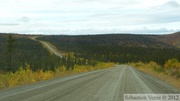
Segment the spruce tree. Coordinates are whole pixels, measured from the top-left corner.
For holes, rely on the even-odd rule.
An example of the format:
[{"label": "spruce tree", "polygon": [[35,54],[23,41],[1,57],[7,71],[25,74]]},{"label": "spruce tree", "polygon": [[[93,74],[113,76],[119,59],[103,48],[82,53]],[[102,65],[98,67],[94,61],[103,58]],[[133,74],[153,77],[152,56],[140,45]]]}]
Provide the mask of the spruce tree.
[{"label": "spruce tree", "polygon": [[4,58],[5,62],[4,60],[5,64],[4,69],[6,71],[10,71],[14,72],[16,69],[17,68],[13,68],[13,66],[15,62],[14,57],[15,59],[14,55],[15,57],[15,47],[16,49],[15,45],[15,41],[16,41],[14,37],[10,34],[10,36],[9,34],[6,42],[6,45],[4,53]]}]

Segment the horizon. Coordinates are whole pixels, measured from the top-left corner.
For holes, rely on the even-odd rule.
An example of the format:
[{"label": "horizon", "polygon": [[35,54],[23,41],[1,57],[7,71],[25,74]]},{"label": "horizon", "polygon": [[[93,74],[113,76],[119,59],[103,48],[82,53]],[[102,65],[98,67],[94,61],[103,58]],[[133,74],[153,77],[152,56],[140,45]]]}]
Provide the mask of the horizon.
[{"label": "horizon", "polygon": [[93,35],[91,36],[96,35],[148,35],[146,36],[151,35],[170,35],[178,33],[180,33],[180,31],[177,31],[177,32],[162,34],[156,34],[152,33],[154,34],[148,33],[101,33],[87,34],[42,34],[38,33],[34,34],[28,33],[8,33],[0,32],[0,34],[5,34],[9,35],[7,34],[18,35],[23,35],[32,36],[30,35],[35,36],[52,36],[50,35],[55,36],[57,35],[58,37],[59,35],[62,36],[89,36]]},{"label": "horizon", "polygon": [[179,24],[180,26],[180,13],[178,13],[180,10],[180,1],[176,0],[153,0],[149,1],[141,0],[126,0],[122,1],[110,0],[112,1],[106,0],[60,0],[62,1],[56,0],[45,0],[41,1],[27,0],[28,1],[17,0],[13,1],[9,0],[1,0],[0,2],[2,5],[0,8],[0,13],[2,14],[0,17],[0,32],[5,33],[12,33],[29,34],[36,35],[34,34],[51,35],[89,35],[117,33],[142,34],[160,35],[167,34],[175,33],[180,31]]}]

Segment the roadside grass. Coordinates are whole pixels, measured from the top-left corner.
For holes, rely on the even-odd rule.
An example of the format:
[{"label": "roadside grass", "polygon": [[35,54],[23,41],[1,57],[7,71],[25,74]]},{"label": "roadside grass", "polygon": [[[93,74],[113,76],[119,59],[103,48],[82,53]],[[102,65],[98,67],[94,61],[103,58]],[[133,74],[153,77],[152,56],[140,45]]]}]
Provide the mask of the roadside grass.
[{"label": "roadside grass", "polygon": [[95,70],[103,69],[112,67],[116,64],[111,62],[108,63],[100,62],[95,66],[90,66],[86,65],[82,66],[75,65],[75,66],[73,70],[66,70],[66,68],[64,66],[56,68],[56,70],[54,71],[49,70],[47,71],[42,70],[42,69],[35,72],[30,69],[30,65],[26,64],[26,69],[21,68],[17,71],[15,73],[9,72],[8,72],[4,74],[0,73],[0,90],[7,88],[10,88],[18,86],[23,85],[29,84],[46,80],[54,79],[54,78],[66,76],[74,74],[82,73],[83,72],[87,72]]},{"label": "roadside grass", "polygon": [[130,63],[130,65],[137,68],[137,69],[146,73],[154,76],[157,77],[165,82],[169,83],[170,84],[180,90],[180,78],[177,78],[176,76],[169,73],[167,73],[167,69],[163,66],[161,66],[154,62],[145,63],[141,62],[136,62],[138,63]]}]

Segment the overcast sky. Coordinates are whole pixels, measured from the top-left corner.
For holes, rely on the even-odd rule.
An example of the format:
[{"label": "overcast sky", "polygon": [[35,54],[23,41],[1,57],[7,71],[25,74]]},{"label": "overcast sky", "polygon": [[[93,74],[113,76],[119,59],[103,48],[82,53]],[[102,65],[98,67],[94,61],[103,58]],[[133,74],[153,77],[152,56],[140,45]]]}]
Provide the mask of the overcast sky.
[{"label": "overcast sky", "polygon": [[128,33],[147,34],[145,33],[152,34],[165,34],[180,31],[180,0],[0,0],[0,32],[26,33],[35,34],[91,34],[114,33]]}]

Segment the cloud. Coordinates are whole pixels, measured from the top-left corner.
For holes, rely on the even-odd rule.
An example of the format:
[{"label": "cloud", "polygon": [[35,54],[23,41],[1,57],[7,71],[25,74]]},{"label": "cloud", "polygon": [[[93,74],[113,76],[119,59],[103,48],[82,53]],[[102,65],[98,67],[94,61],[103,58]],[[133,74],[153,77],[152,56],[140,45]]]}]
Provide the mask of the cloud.
[{"label": "cloud", "polygon": [[0,26],[19,26],[19,24],[15,23],[0,23]]},{"label": "cloud", "polygon": [[180,11],[180,4],[174,0],[170,0],[172,1],[169,1],[159,6],[156,6],[150,9],[149,12],[150,16],[149,18],[151,22],[156,23],[167,23],[180,22],[180,13],[176,13]]},{"label": "cloud", "polygon": [[170,29],[162,28],[152,29],[144,27],[144,28],[131,31],[132,34],[133,32],[137,34],[137,33],[150,34],[167,34],[175,32],[179,31],[178,30]]},{"label": "cloud", "polygon": [[17,20],[22,23],[27,23],[31,20],[26,16],[24,16],[19,19]]},{"label": "cloud", "polygon": [[[68,33],[78,34],[79,33],[99,33],[122,32],[137,32],[140,28],[139,33],[144,33],[145,31],[150,32],[157,31],[158,33],[163,31],[160,31],[161,27],[167,29],[166,32],[169,32],[170,29],[176,30],[180,24],[180,2],[177,0],[152,0],[146,1],[148,0],[42,0],[37,1],[31,0],[1,0],[0,13],[2,14],[0,17],[0,26],[3,26],[3,28],[0,28],[0,31],[13,31],[25,33]],[[141,30],[145,27],[148,28],[143,30]],[[148,29],[153,29],[153,31],[149,30]],[[154,30],[158,28],[159,30]]]},{"label": "cloud", "polygon": [[179,8],[180,6],[180,4],[177,2],[173,0],[171,1],[170,1],[164,4],[163,6],[166,7],[175,8]]}]

